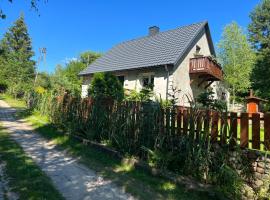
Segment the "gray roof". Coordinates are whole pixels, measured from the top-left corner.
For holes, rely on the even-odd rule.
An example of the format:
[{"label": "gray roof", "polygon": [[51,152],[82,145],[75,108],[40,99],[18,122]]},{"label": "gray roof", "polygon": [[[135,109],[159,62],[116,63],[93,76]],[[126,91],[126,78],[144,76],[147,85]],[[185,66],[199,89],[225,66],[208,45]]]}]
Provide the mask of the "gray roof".
[{"label": "gray roof", "polygon": [[202,22],[194,24],[186,26],[180,27],[173,30],[165,31],[152,36],[147,36],[132,40],[121,43],[115,46],[107,52],[101,57],[88,66],[85,70],[81,71],[79,75],[83,75],[90,74],[98,72],[113,71],[133,69],[137,68],[158,66],[168,64],[176,64],[186,52],[193,42],[202,31],[206,31],[212,54],[214,54],[214,50],[207,22]]}]

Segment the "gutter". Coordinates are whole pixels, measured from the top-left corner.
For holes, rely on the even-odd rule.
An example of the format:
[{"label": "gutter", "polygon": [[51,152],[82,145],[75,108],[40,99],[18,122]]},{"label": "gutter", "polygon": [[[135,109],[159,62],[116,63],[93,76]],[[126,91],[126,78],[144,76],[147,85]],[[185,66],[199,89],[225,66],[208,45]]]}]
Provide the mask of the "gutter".
[{"label": "gutter", "polygon": [[166,100],[168,100],[168,96],[169,82],[169,72],[167,64],[163,67],[165,67],[165,71],[167,72],[167,77],[166,90]]}]

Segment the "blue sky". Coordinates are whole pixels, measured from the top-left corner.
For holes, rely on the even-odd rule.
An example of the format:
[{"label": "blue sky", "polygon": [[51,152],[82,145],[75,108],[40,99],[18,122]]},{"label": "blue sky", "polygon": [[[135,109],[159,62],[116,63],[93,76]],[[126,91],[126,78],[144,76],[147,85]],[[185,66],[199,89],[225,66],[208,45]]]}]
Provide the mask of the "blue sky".
[{"label": "blue sky", "polygon": [[261,1],[257,0],[191,0],[187,1],[181,0],[122,0],[78,0],[74,1],[68,0],[50,0],[46,3],[42,3],[43,0],[39,3],[39,14],[31,10],[29,4],[30,0],[15,0],[12,5],[6,0],[1,0],[0,5],[7,15],[7,19],[0,21],[0,40],[4,33],[18,17],[23,10],[25,17],[36,54],[35,59],[37,59],[39,47],[47,47],[47,56],[46,63],[40,65],[39,70],[44,71],[52,72],[57,64],[64,64],[69,60],[78,56],[80,52],[88,50],[102,52],[106,51],[119,42],[143,36],[147,34],[149,26],[155,25],[159,26],[162,31],[201,21],[208,20],[214,43],[215,45],[219,40],[224,26],[230,22],[235,21],[245,29],[250,22],[249,15],[250,11]]}]

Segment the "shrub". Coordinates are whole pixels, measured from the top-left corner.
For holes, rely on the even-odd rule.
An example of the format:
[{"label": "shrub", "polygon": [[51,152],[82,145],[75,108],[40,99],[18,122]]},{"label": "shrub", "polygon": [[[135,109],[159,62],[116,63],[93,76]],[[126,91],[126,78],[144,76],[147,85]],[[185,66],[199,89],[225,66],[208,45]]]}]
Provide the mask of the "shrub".
[{"label": "shrub", "polygon": [[109,72],[104,72],[106,73],[98,73],[94,74],[92,82],[90,86],[89,93],[89,95],[93,97],[94,98],[110,98],[114,100],[122,100],[124,96],[124,90],[122,85],[116,76]]},{"label": "shrub", "polygon": [[1,83],[0,81],[0,93],[2,93],[6,92],[6,91],[8,87],[6,83]]}]

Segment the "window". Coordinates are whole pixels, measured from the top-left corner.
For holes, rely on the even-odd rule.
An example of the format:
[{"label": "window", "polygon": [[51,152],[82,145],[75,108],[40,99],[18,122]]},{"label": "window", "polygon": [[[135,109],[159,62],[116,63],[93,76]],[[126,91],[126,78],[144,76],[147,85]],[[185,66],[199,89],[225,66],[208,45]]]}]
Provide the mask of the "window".
[{"label": "window", "polygon": [[149,88],[153,89],[154,85],[154,75],[144,75],[142,78],[142,86],[145,88]]}]

